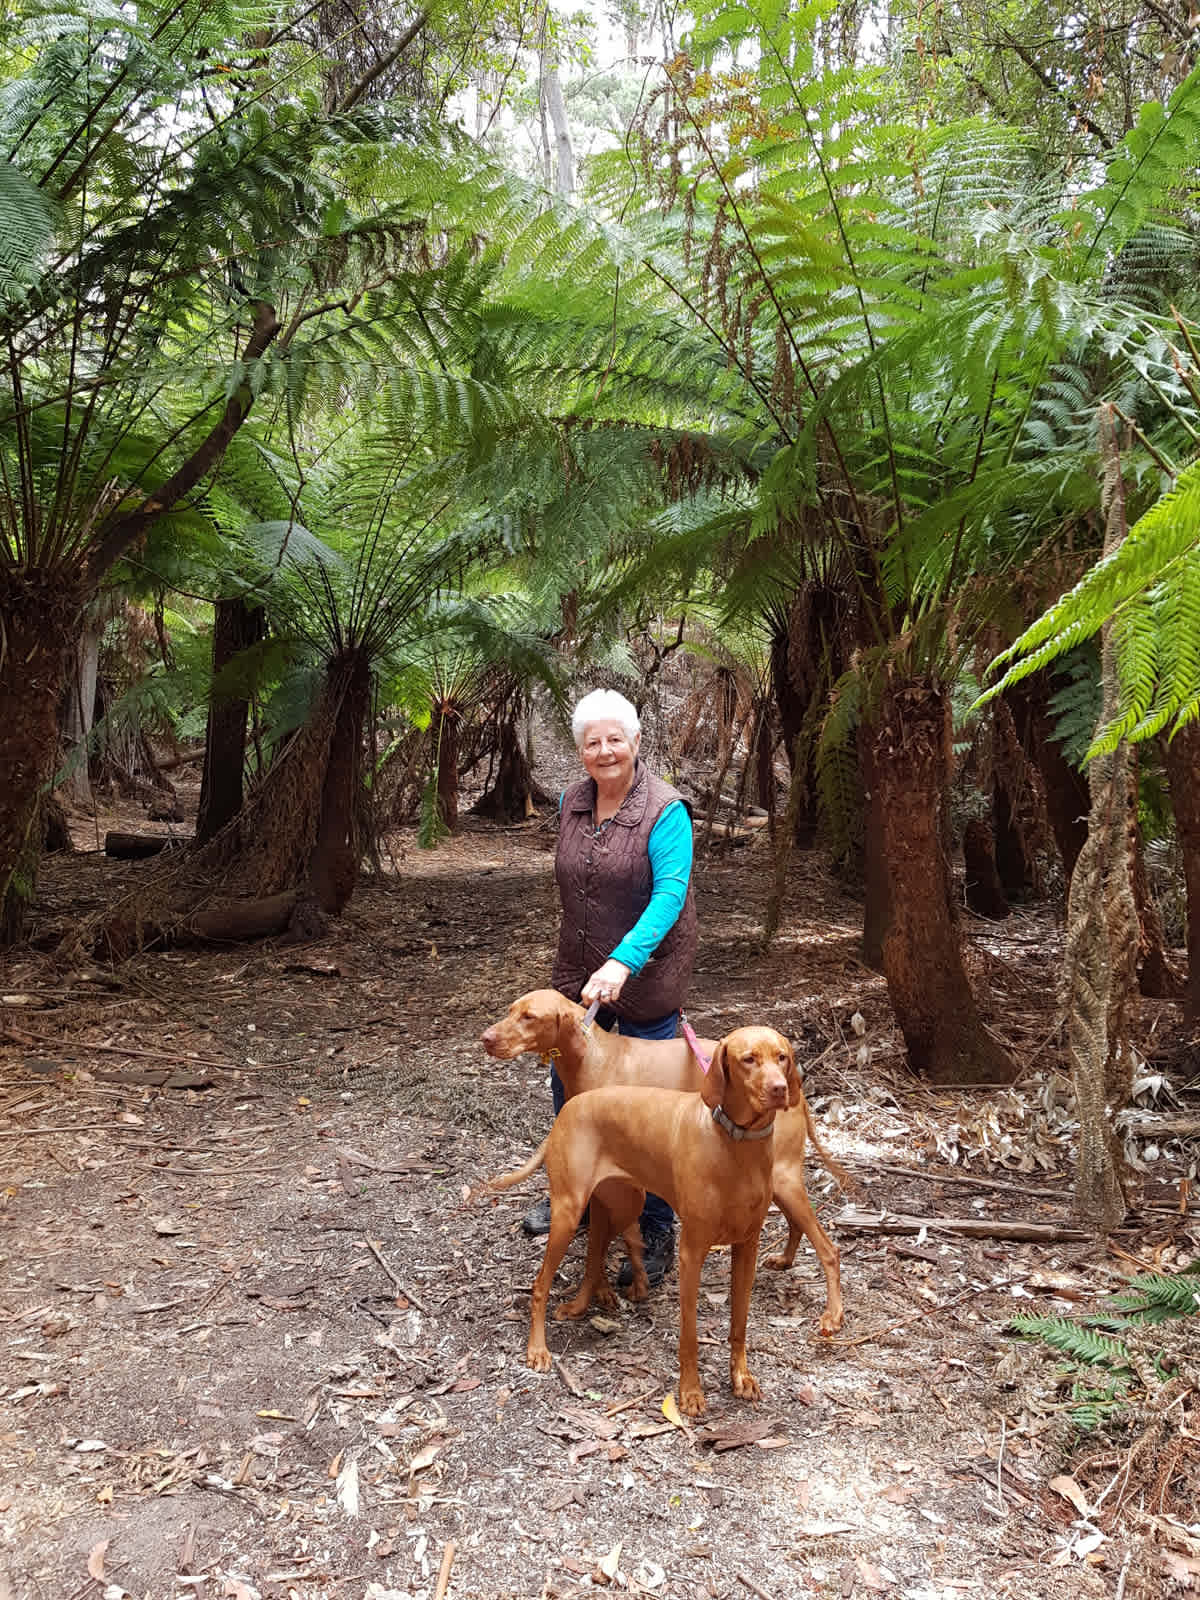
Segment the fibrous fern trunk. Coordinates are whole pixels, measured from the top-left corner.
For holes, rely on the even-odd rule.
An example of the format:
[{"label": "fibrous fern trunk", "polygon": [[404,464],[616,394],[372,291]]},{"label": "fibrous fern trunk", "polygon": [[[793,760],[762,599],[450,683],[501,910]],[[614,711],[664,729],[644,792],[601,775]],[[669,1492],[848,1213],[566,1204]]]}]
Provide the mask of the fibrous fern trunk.
[{"label": "fibrous fern trunk", "polygon": [[[1126,1008],[1136,986],[1138,919],[1131,886],[1127,813],[1129,770],[1127,746],[1123,740],[1114,750],[1094,757],[1087,769],[1091,799],[1087,837],[1071,875],[1067,912],[1066,967],[1068,1045],[1080,1123],[1075,1199],[1076,1213],[1099,1232],[1109,1232],[1125,1216],[1121,1153],[1112,1118],[1128,1097],[1133,1065],[1126,1030]],[[1119,457],[1110,419],[1101,414],[1100,428],[1107,511],[1105,557],[1117,549],[1126,531]],[[1119,692],[1111,623],[1102,630],[1102,703],[1099,726],[1107,726],[1118,714]]]},{"label": "fibrous fern trunk", "polygon": [[438,818],[447,831],[456,832],[458,825],[458,807],[459,793],[458,774],[461,713],[458,707],[448,699],[435,703],[436,799]]},{"label": "fibrous fern trunk", "polygon": [[1086,838],[1090,798],[1086,776],[1068,761],[1061,744],[1054,736],[1054,720],[1049,708],[1050,686],[1045,672],[1037,672],[1004,691],[1011,706],[1018,734],[1042,778],[1047,817],[1061,857],[1064,881],[1069,884],[1077,860]]},{"label": "fibrous fern trunk", "polygon": [[42,843],[39,818],[53,775],[58,744],[58,716],[83,604],[77,588],[61,576],[36,570],[0,568],[0,728],[3,732],[4,771],[0,786],[0,943],[15,943],[21,936],[34,885]]},{"label": "fibrous fern trunk", "polygon": [[967,978],[951,891],[951,875],[945,840],[944,813],[950,762],[949,700],[941,688],[927,679],[889,680],[871,727],[871,761],[878,798],[889,893],[889,915],[882,952],[890,1002],[904,1037],[910,1067],[917,1073],[939,1083],[1002,1083],[1016,1077],[1017,1065],[981,1021]]},{"label": "fibrous fern trunk", "polygon": [[243,803],[246,738],[249,701],[242,695],[223,693],[217,676],[239,654],[264,637],[264,613],[261,607],[250,607],[242,597],[218,598],[214,607],[212,666],[215,685],[207,721],[205,754],[195,836],[199,845],[211,839],[237,815]]}]

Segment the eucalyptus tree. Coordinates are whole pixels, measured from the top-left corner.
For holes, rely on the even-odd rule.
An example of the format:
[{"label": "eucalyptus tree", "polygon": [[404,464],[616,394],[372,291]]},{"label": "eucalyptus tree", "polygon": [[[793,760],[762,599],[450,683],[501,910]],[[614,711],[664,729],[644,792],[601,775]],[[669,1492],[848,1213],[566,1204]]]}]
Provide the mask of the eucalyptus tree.
[{"label": "eucalyptus tree", "polygon": [[991,1081],[1015,1070],[972,1003],[954,922],[946,847],[945,791],[950,759],[949,691],[981,625],[1002,606],[1005,578],[1063,523],[1096,505],[1095,473],[1084,450],[1063,448],[1076,418],[1063,402],[1065,361],[1087,348],[1102,350],[1109,374],[1137,367],[1165,405],[1185,398],[1160,327],[1148,312],[1106,293],[1106,273],[1188,169],[1200,118],[1200,75],[1185,80],[1166,109],[1149,105],[1109,165],[1066,192],[1044,189],[1027,139],[995,122],[935,131],[886,119],[873,78],[852,72],[821,73],[812,42],[830,7],[750,5],[705,11],[645,125],[647,200],[681,219],[677,250],[651,253],[647,263],[739,377],[756,412],[758,478],[743,501],[740,599],[763,605],[797,542],[836,557],[854,604],[857,657],[835,689],[825,743],[855,734],[886,867],[885,974],[913,1067],[936,1078]]},{"label": "eucalyptus tree", "polygon": [[[438,192],[442,135],[410,107],[370,104],[378,60],[330,99],[322,74],[327,38],[306,48],[302,30],[312,11],[234,0],[139,0],[117,8],[96,0],[23,0],[0,20],[0,615],[0,735],[7,780],[0,794],[0,921],[11,936],[32,888],[38,802],[54,767],[56,711],[80,617],[109,570],[156,526],[178,538],[206,521],[202,497],[247,418],[267,404],[281,421],[276,448],[285,462],[299,453],[306,411],[319,401],[343,406],[376,390],[381,374],[415,361],[438,366],[439,277],[424,235]],[[419,31],[403,29],[385,60],[391,71]]]}]

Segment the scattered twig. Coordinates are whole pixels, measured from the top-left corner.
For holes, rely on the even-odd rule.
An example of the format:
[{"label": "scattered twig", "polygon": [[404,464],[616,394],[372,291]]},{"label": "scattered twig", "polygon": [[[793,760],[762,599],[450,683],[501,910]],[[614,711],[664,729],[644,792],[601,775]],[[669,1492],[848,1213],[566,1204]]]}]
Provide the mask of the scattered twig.
[{"label": "scattered twig", "polygon": [[753,1580],[740,1570],[736,1575],[737,1580],[761,1600],[771,1600],[770,1596]]},{"label": "scattered twig", "polygon": [[872,1341],[921,1319],[928,1319],[933,1311],[943,1311],[951,1309],[969,1299],[978,1298],[979,1291],[977,1287],[973,1286],[967,1290],[949,1300],[942,1302],[935,1307],[925,1306],[880,1328],[874,1329],[850,1339],[833,1338],[828,1342],[841,1348],[849,1348]]},{"label": "scattered twig", "polygon": [[584,1398],[584,1391],[560,1357],[552,1356],[553,1364],[563,1382],[574,1396],[580,1398]]},{"label": "scattered twig", "polygon": [[443,1600],[448,1590],[452,1568],[456,1552],[455,1544],[452,1540],[446,1542],[432,1600]]},{"label": "scattered twig", "polygon": [[965,1173],[955,1173],[937,1170],[926,1170],[904,1165],[871,1161],[868,1171],[881,1171],[924,1181],[965,1185],[1009,1192],[1018,1192],[1024,1197],[1028,1196],[1061,1200],[1065,1197],[1063,1190],[1042,1187],[1034,1188],[1022,1183],[1018,1174],[1016,1181],[1008,1182],[998,1179],[980,1177]]},{"label": "scattered twig", "polygon": [[387,1262],[374,1242],[369,1239],[364,1239],[365,1243],[385,1272],[399,1293],[422,1313],[428,1315],[428,1309],[414,1292],[402,1282]]},{"label": "scattered twig", "polygon": [[170,1061],[182,1068],[203,1067],[230,1072],[242,1072],[247,1070],[246,1066],[195,1055],[184,1055],[177,1051],[158,1050],[124,1044],[120,1045],[45,1035],[22,1028],[22,1033],[37,1043],[48,1045],[57,1050],[69,1050],[76,1055],[92,1051]]},{"label": "scattered twig", "polygon": [[610,1418],[632,1409],[650,1399],[654,1398],[658,1392],[658,1386],[656,1385],[644,1393],[606,1408],[604,1415]]},{"label": "scattered twig", "polygon": [[947,1232],[974,1238],[989,1238],[1047,1242],[1084,1241],[1092,1237],[1087,1231],[1053,1223],[1041,1223],[970,1218],[921,1217],[883,1211],[874,1214],[849,1205],[832,1218],[833,1225],[854,1230],[893,1234],[919,1233],[923,1228],[932,1232]]}]

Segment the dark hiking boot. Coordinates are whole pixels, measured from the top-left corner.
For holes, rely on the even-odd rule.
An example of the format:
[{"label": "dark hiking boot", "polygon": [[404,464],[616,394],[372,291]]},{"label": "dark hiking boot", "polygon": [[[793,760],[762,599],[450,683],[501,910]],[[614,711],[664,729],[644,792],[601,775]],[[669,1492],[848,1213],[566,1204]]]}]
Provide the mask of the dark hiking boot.
[{"label": "dark hiking boot", "polygon": [[[529,1208],[522,1220],[523,1231],[528,1235],[534,1237],[547,1235],[550,1231],[551,1219],[550,1197],[546,1196]],[[588,1219],[588,1212],[586,1208],[579,1224],[580,1227],[586,1226]]]},{"label": "dark hiking boot", "polygon": [[[651,1225],[643,1225],[644,1265],[649,1287],[654,1288],[660,1284],[674,1261],[674,1229]],[[619,1271],[617,1280],[618,1288],[625,1290],[632,1286],[633,1276],[631,1263],[626,1258]]]}]

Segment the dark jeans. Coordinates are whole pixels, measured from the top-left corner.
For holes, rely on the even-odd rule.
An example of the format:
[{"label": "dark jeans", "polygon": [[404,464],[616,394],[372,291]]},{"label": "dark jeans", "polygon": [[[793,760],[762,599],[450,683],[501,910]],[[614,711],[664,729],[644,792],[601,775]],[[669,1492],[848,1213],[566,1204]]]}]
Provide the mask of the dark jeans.
[{"label": "dark jeans", "polygon": [[[640,1022],[619,1018],[607,1008],[600,1008],[594,1023],[611,1032],[615,1030],[620,1035],[642,1038],[670,1040],[677,1036],[680,1012],[677,1010],[661,1018]],[[647,1193],[640,1221],[644,1236],[647,1228],[670,1229],[674,1226],[675,1216],[670,1206],[660,1197]],[[565,1102],[565,1090],[557,1071],[551,1066],[551,1086],[555,1115]]]}]

